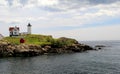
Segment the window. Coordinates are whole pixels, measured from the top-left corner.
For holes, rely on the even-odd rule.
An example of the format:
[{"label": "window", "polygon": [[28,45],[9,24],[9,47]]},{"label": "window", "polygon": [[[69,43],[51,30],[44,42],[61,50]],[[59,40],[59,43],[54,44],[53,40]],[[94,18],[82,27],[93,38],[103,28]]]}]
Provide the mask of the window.
[{"label": "window", "polygon": [[14,32],[15,35],[17,35],[17,32]]}]

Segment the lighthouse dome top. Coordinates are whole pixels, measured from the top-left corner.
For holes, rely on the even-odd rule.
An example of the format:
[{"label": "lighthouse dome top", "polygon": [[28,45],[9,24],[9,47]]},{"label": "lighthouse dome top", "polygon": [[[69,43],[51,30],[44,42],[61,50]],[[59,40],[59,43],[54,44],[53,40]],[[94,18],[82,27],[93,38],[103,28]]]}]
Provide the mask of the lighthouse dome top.
[{"label": "lighthouse dome top", "polygon": [[27,26],[30,27],[32,26],[29,22]]}]

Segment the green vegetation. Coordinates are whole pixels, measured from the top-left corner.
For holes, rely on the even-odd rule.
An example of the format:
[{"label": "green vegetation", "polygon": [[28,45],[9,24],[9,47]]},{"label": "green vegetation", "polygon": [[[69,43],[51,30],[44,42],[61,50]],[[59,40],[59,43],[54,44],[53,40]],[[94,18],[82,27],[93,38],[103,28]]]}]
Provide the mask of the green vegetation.
[{"label": "green vegetation", "polygon": [[20,42],[19,42],[21,37],[23,37],[25,40],[25,44],[31,44],[45,46],[46,45],[50,45],[54,47],[68,46],[74,44],[78,42],[74,39],[73,39],[62,37],[58,39],[55,39],[51,37],[53,36],[39,35],[31,34],[33,35],[26,35],[15,37],[6,37],[2,40],[5,40],[13,44],[20,44]]}]

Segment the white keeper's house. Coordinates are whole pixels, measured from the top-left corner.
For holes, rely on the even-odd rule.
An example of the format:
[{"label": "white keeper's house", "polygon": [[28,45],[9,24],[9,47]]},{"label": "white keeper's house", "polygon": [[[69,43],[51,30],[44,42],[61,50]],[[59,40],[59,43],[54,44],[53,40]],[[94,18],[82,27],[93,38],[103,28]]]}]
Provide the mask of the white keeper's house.
[{"label": "white keeper's house", "polygon": [[20,31],[19,27],[15,26],[16,27],[10,27],[9,29],[9,33],[10,37],[13,36],[19,36],[19,31]]}]

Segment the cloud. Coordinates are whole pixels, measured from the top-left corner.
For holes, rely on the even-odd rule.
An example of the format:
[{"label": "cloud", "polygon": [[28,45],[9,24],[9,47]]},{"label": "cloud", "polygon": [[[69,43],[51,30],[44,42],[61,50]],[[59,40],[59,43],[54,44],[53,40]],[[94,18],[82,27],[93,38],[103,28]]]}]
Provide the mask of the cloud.
[{"label": "cloud", "polygon": [[[21,6],[26,8],[37,7],[42,7],[46,6],[44,7],[48,6],[52,6],[57,4],[58,2],[58,0],[19,0],[15,1],[17,0],[11,0],[13,1],[8,1],[10,5],[11,3],[11,6],[14,6],[16,3],[17,1],[17,5],[21,5]],[[14,5],[14,3],[15,3],[15,4]]]},{"label": "cloud", "polygon": [[7,6],[14,7],[20,7],[24,4],[20,2],[22,0],[6,0],[7,4]]},{"label": "cloud", "polygon": [[109,4],[114,3],[120,1],[118,0],[88,0],[90,4],[96,4],[94,5],[101,4]]},{"label": "cloud", "polygon": [[51,7],[52,9],[55,8],[55,9],[58,8],[61,10],[71,9],[75,9],[78,8],[76,9],[83,7],[90,6],[94,6],[102,4],[109,4],[119,2],[119,0],[10,0],[4,1],[6,0],[1,0],[1,2],[0,3],[5,4],[6,4],[7,1],[9,5],[13,6],[17,6],[21,5],[26,7],[26,6],[30,7],[28,6],[37,7],[45,7],[43,6],[47,7]]},{"label": "cloud", "polygon": [[57,38],[62,37],[62,36],[74,38],[80,41],[85,40],[120,40],[120,34],[119,36],[120,30],[119,31],[120,25],[119,24],[117,25],[113,26],[115,25],[109,26],[96,27],[86,28],[76,29],[64,31],[49,32],[45,33],[48,34],[52,35]]},{"label": "cloud", "polygon": [[[88,36],[90,36],[92,40],[92,36],[87,33],[99,35],[96,33],[100,33],[95,30],[96,27],[100,32],[100,29],[105,31],[106,28],[107,31],[107,29],[107,27],[104,27],[106,25],[111,26],[111,24],[113,25],[111,28],[115,26],[115,24],[119,24],[120,14],[120,1],[118,0],[0,0],[0,25],[4,26],[4,29],[6,26],[6,29],[10,26],[19,26],[22,28],[23,28],[21,31],[25,30],[24,27],[26,28],[26,26],[29,22],[34,26],[32,26],[34,34],[35,33],[44,33],[48,34],[48,32],[52,32],[49,34],[54,34],[58,36],[68,36],[72,37],[73,36],[79,39],[78,35],[80,31],[81,36],[82,35],[81,39],[87,39],[87,35]],[[8,31],[6,30],[3,30],[5,35],[7,35]],[[108,29],[109,30],[113,30],[113,32],[116,28],[112,29]],[[81,32],[82,29],[84,32]],[[102,35],[102,31],[100,34]],[[53,32],[56,31],[56,33]],[[96,38],[94,37],[93,37],[94,39]],[[88,30],[89,32],[86,31]],[[115,36],[117,37],[116,34]],[[105,37],[100,37],[103,38]],[[105,28],[103,29],[101,28]],[[84,38],[85,36],[86,38]],[[88,39],[90,39],[89,37]],[[83,29],[84,27],[84,30]],[[94,31],[93,29],[94,28]],[[2,32],[2,29],[1,30]],[[99,37],[98,38],[99,40]]]},{"label": "cloud", "polygon": [[38,5],[41,6],[49,6],[58,4],[58,0],[38,0]]},{"label": "cloud", "polygon": [[[82,25],[87,24],[92,22],[101,21],[102,21],[109,18],[110,17],[119,17],[120,15],[120,9],[119,11],[120,6],[120,2],[117,1],[119,0],[104,0],[106,1],[100,0],[102,1],[84,0],[85,1],[81,0],[25,0],[27,1],[21,0],[9,0],[6,1],[4,0],[7,4],[7,2],[8,1],[9,4],[12,4],[13,8],[10,7],[6,8],[0,8],[1,9],[3,9],[0,11],[2,18],[0,18],[0,20],[2,20],[8,22],[15,22],[35,21],[33,22],[42,20],[41,23],[44,20],[49,20],[49,23],[47,22],[41,24],[47,25],[48,24],[56,26],[59,25],[65,25],[63,24],[70,26]],[[22,9],[21,7],[19,9],[19,6],[24,6],[23,7]],[[28,8],[25,8],[24,9],[27,5],[29,7]],[[30,7],[32,7],[33,8],[29,8]],[[86,6],[88,7],[83,7]],[[6,19],[8,20],[3,20]],[[52,21],[51,19],[52,17]],[[95,20],[97,21],[94,21]]]},{"label": "cloud", "polygon": [[22,6],[22,3],[21,5],[20,0],[13,0],[13,5],[11,6],[16,7]]},{"label": "cloud", "polygon": [[1,0],[0,4],[1,2],[3,5],[7,5],[7,4],[11,7],[20,7],[25,8],[29,8],[33,7],[31,8],[37,8],[35,7],[42,9],[46,11],[53,12],[65,12],[74,10],[81,11],[79,10],[84,10],[84,9],[92,7],[101,5],[102,6],[113,4],[116,3],[114,4],[119,3],[120,5],[120,1],[118,0],[96,0],[98,1],[94,0],[8,0],[4,1],[6,0]]},{"label": "cloud", "polygon": [[8,2],[4,0],[0,0],[0,6],[6,6]]},{"label": "cloud", "polygon": [[110,4],[119,2],[119,0],[61,0],[57,1],[60,2],[56,4],[58,5],[50,6],[48,7],[52,7],[50,8],[54,9],[52,8],[59,9],[59,12],[61,10],[62,11],[66,11],[78,9],[91,7],[99,5],[109,5]]}]

